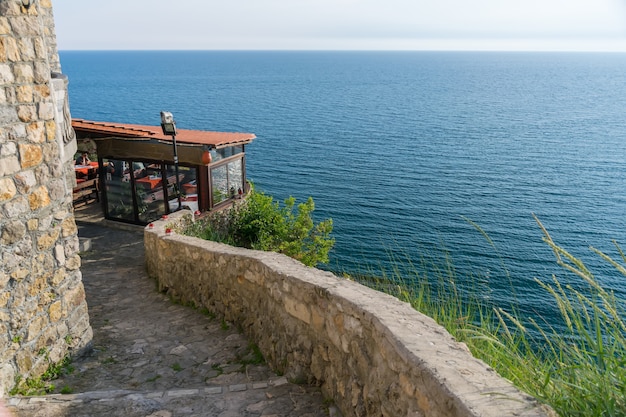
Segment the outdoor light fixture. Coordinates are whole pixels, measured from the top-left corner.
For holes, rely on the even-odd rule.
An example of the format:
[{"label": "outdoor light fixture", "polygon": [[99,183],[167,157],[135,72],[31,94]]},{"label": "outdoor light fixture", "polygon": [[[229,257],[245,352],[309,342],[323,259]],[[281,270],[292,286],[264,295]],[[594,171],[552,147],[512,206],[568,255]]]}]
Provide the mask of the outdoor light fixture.
[{"label": "outdoor light fixture", "polygon": [[177,149],[176,140],[176,126],[172,112],[161,111],[160,113],[162,130],[164,135],[172,136],[173,146],[173,155],[175,171],[176,181],[176,190],[178,205],[176,212],[181,209],[181,204],[180,183],[178,161]]},{"label": "outdoor light fixture", "polygon": [[[171,112],[162,111],[160,112],[161,120],[161,125],[164,135],[175,136],[176,134],[176,127],[173,115]],[[27,1],[29,0],[24,0]]]}]

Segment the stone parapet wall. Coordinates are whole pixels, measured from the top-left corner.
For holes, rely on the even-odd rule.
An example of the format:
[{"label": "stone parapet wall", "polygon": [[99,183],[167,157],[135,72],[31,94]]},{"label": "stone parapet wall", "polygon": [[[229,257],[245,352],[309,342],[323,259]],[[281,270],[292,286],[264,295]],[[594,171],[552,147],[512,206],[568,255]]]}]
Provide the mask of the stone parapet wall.
[{"label": "stone parapet wall", "polygon": [[147,272],[157,280],[159,288],[180,301],[204,308],[239,326],[246,335],[258,345],[270,366],[292,380],[320,384],[324,394],[338,405],[345,416],[483,416],[547,416],[549,411],[515,388],[481,361],[474,358],[463,344],[457,342],[438,324],[397,299],[326,272],[311,268],[280,254],[242,249],[176,234],[166,234],[165,227],[176,226],[192,217],[184,210],[145,228],[144,236]]},{"label": "stone parapet wall", "polygon": [[79,351],[89,345],[92,336],[80,269],[78,230],[73,216],[72,187],[75,180],[71,162],[61,156],[63,150],[57,135],[57,105],[52,88],[51,71],[59,69],[54,28],[49,26],[52,14],[50,0],[31,1],[32,5],[27,10],[20,0],[0,0],[0,310],[0,395],[12,388],[17,378],[38,377],[54,362],[58,362],[69,353]]}]

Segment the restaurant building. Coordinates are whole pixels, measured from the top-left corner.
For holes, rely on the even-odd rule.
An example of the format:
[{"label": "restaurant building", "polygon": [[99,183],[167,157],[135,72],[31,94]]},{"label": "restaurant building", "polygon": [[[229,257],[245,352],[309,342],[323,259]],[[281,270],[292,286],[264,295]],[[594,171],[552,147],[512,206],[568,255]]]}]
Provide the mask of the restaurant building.
[{"label": "restaurant building", "polygon": [[[180,208],[203,212],[222,207],[247,193],[245,148],[256,136],[250,133],[219,132],[177,129],[175,138],[164,134],[160,126],[152,126],[101,122],[73,119],[72,124],[78,142],[94,144],[98,162],[92,161],[91,165],[77,165],[75,169],[77,176],[78,189],[87,191],[85,185],[94,184],[96,195],[101,202],[105,219],[144,225]],[[174,138],[179,166],[174,165]],[[176,190],[180,186],[180,195]]]}]

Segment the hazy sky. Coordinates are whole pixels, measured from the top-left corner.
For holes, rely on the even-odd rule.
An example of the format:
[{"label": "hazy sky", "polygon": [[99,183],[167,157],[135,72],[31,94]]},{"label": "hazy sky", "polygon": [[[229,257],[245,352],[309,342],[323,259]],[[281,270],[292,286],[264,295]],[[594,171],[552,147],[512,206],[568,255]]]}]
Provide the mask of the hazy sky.
[{"label": "hazy sky", "polygon": [[53,0],[59,50],[138,49],[233,49],[344,50],[348,49],[371,50],[626,50],[626,0],[218,0]]}]

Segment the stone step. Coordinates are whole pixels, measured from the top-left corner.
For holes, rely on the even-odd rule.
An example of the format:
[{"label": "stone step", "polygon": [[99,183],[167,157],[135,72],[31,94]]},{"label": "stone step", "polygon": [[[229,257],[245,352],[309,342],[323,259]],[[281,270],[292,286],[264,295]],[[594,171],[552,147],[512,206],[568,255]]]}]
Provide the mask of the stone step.
[{"label": "stone step", "polygon": [[[304,387],[289,383],[285,377],[259,382],[185,389],[181,388],[144,392],[128,390],[115,390],[97,391],[73,394],[57,394],[34,397],[12,397],[7,399],[6,405],[17,417],[48,417],[75,416],[108,417],[115,415],[150,417],[164,417],[201,415],[206,416],[267,415],[284,416],[319,415],[319,393],[312,392]],[[330,416],[341,417],[337,408],[330,404],[327,411]]]},{"label": "stone step", "polygon": [[90,250],[92,246],[92,242],[90,238],[87,238],[79,237],[79,252],[83,253],[88,251]]}]

